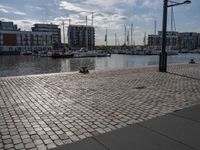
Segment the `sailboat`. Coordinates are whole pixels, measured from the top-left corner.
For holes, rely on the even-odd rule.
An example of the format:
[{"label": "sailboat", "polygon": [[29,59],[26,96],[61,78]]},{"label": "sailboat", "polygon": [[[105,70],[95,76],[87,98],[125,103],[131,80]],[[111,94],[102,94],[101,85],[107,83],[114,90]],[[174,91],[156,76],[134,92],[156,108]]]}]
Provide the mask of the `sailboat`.
[{"label": "sailboat", "polygon": [[[173,48],[172,44],[172,40],[174,39],[170,38],[170,44],[167,49],[166,52],[167,50],[167,55],[178,55],[178,51],[179,52],[175,47],[174,49],[175,45]],[[176,31],[175,19],[173,7],[171,7],[171,32]]]}]

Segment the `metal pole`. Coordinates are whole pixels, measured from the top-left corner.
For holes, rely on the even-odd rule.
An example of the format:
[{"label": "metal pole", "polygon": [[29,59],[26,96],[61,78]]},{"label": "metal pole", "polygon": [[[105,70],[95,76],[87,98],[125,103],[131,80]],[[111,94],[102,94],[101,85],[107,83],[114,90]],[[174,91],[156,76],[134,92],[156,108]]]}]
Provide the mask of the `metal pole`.
[{"label": "metal pole", "polygon": [[167,14],[168,4],[168,0],[164,0],[163,11],[163,22],[162,37],[162,50],[160,55],[159,64],[159,72],[166,72],[167,70],[167,60],[166,45],[166,39],[167,23]]}]

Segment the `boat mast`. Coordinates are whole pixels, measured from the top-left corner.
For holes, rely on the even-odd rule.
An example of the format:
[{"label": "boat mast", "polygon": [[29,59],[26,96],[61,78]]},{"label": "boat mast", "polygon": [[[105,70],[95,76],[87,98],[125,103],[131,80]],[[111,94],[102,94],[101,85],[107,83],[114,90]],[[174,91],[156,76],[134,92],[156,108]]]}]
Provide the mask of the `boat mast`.
[{"label": "boat mast", "polygon": [[154,28],[154,35],[155,37],[153,41],[154,41],[154,51],[156,48],[156,40],[157,28],[157,21],[155,19]]},{"label": "boat mast", "polygon": [[126,37],[127,39],[126,34],[126,24],[125,26],[125,43],[124,43],[126,46]]},{"label": "boat mast", "polygon": [[130,42],[129,44],[129,31],[128,29],[127,36],[127,44],[129,47]]},{"label": "boat mast", "polygon": [[115,46],[117,46],[117,33],[115,33]]},{"label": "boat mast", "polygon": [[65,26],[64,28],[65,24],[63,20],[62,24],[63,26],[63,42],[65,45]]},{"label": "boat mast", "polygon": [[133,24],[131,24],[131,46],[133,46]]},{"label": "boat mast", "polygon": [[[70,50],[70,43],[69,40],[70,42],[69,38],[71,38],[69,36],[70,34],[68,30],[68,45],[68,46]],[[71,23],[71,19],[68,19],[69,23],[69,25],[70,27]],[[68,29],[70,28],[68,26]]]},{"label": "boat mast", "polygon": [[143,40],[144,44],[144,47],[146,47],[146,31],[144,34],[144,42]]},{"label": "boat mast", "polygon": [[107,27],[106,30],[106,39],[105,37],[106,45],[106,50],[107,48]]},{"label": "boat mast", "polygon": [[86,18],[86,28],[85,33],[86,31],[85,35],[86,45],[86,52],[88,49],[88,37],[87,33],[88,35],[87,28],[87,15]]},{"label": "boat mast", "polygon": [[94,16],[94,12],[92,12],[92,28],[93,26],[93,22]]}]

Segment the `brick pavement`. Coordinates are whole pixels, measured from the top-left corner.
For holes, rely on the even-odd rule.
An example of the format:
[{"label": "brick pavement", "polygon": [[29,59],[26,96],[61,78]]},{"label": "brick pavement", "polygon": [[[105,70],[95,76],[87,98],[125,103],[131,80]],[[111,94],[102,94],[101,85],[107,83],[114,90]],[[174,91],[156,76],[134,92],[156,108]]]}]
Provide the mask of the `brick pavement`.
[{"label": "brick pavement", "polygon": [[0,78],[0,150],[5,149],[50,149],[60,145],[75,142],[85,138],[97,135],[127,126],[134,123],[150,119],[177,110],[194,105],[200,104],[200,63],[193,65],[170,65],[169,70],[170,73],[161,73],[157,72],[157,68],[153,67],[115,70],[109,71],[96,71],[86,75],[76,73],[72,74],[64,74],[38,75],[19,77]]}]

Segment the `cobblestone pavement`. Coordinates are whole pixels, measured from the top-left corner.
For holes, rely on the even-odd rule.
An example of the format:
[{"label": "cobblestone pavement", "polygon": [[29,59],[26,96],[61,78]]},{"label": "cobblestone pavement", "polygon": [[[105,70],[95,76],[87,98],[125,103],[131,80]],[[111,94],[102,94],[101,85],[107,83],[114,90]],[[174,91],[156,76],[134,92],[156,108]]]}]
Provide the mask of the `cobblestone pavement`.
[{"label": "cobblestone pavement", "polygon": [[74,142],[88,137],[97,135],[130,125],[131,124],[149,119],[183,108],[198,104],[200,104],[200,64],[192,65],[171,65],[169,68],[169,73],[161,73],[157,72],[157,68],[151,67],[145,68],[129,69],[106,71],[99,71],[93,72],[87,75],[77,74],[79,73],[69,74],[38,75],[32,76],[0,78],[0,150],[7,149],[50,149],[60,145]]}]

